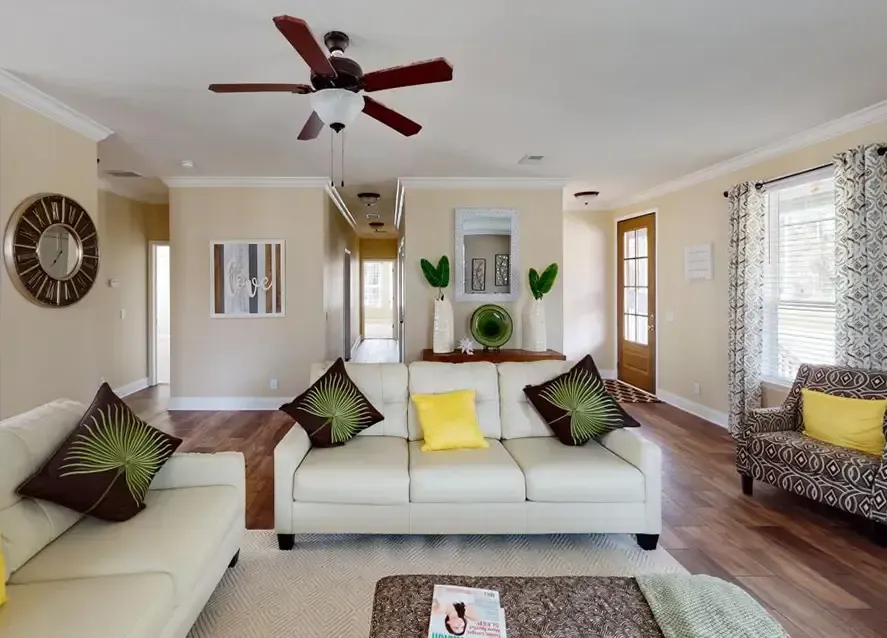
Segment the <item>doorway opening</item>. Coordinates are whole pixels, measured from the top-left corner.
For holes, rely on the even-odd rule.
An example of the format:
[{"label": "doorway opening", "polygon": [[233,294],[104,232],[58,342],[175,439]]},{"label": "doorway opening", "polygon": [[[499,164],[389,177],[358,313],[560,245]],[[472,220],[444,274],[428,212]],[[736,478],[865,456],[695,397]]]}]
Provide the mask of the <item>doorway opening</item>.
[{"label": "doorway opening", "polygon": [[656,268],[655,213],[648,213],[617,221],[617,361],[618,379],[650,393],[656,393]]},{"label": "doorway opening", "polygon": [[170,315],[170,248],[168,242],[151,242],[149,253],[151,288],[149,316],[149,375],[150,385],[169,384],[171,375],[170,364],[170,340],[171,336]]},{"label": "doorway opening", "polygon": [[394,260],[364,260],[363,265],[363,293],[362,297],[363,311],[363,335],[365,339],[393,339],[397,336],[395,332],[394,273]]}]

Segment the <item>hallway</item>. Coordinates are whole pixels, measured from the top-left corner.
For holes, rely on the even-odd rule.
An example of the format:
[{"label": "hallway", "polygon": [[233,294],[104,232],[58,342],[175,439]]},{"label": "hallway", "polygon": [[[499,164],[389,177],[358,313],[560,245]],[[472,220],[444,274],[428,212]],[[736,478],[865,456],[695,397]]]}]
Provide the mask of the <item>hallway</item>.
[{"label": "hallway", "polygon": [[364,339],[357,348],[351,361],[357,363],[395,363],[399,362],[398,343],[397,339]]}]

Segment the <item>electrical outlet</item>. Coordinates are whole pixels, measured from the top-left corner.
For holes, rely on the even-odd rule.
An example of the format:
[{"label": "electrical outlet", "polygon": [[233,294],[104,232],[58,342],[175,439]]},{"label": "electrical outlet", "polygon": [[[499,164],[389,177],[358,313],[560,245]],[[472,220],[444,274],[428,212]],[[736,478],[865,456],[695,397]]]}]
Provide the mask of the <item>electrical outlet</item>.
[{"label": "electrical outlet", "polygon": [[696,396],[701,394],[701,387],[699,383],[694,381],[693,386],[693,392]]},{"label": "electrical outlet", "polygon": [[277,390],[278,388],[278,380],[275,378],[271,378],[269,382],[269,388],[272,390]]}]

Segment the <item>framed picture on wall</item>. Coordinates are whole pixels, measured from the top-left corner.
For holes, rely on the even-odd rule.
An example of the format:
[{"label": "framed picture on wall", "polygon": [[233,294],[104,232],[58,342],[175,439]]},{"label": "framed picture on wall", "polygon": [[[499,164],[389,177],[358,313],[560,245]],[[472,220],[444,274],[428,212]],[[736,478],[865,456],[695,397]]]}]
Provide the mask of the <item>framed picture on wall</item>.
[{"label": "framed picture on wall", "polygon": [[210,242],[210,316],[214,318],[256,318],[285,316],[285,253],[283,240],[225,240]]},{"label": "framed picture on wall", "polygon": [[509,286],[509,273],[510,267],[508,254],[495,254],[494,273],[494,285],[498,287],[505,287]]},{"label": "framed picture on wall", "polygon": [[481,292],[485,291],[486,263],[486,259],[482,258],[472,258],[472,267],[471,290],[474,291]]}]

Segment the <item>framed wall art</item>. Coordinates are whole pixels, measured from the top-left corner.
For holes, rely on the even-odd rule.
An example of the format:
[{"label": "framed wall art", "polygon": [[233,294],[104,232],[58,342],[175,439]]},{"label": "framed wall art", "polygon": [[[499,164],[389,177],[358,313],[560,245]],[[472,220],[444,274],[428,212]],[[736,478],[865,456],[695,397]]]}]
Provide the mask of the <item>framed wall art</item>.
[{"label": "framed wall art", "polygon": [[210,242],[210,263],[211,285],[210,296],[211,318],[256,318],[285,316],[285,253],[283,240],[227,240]]},{"label": "framed wall art", "polygon": [[486,259],[480,258],[473,258],[471,264],[472,275],[471,276],[471,291],[483,292],[486,288]]},{"label": "framed wall art", "polygon": [[498,287],[504,287],[509,286],[509,273],[510,267],[508,254],[495,254],[494,273],[494,285]]}]

